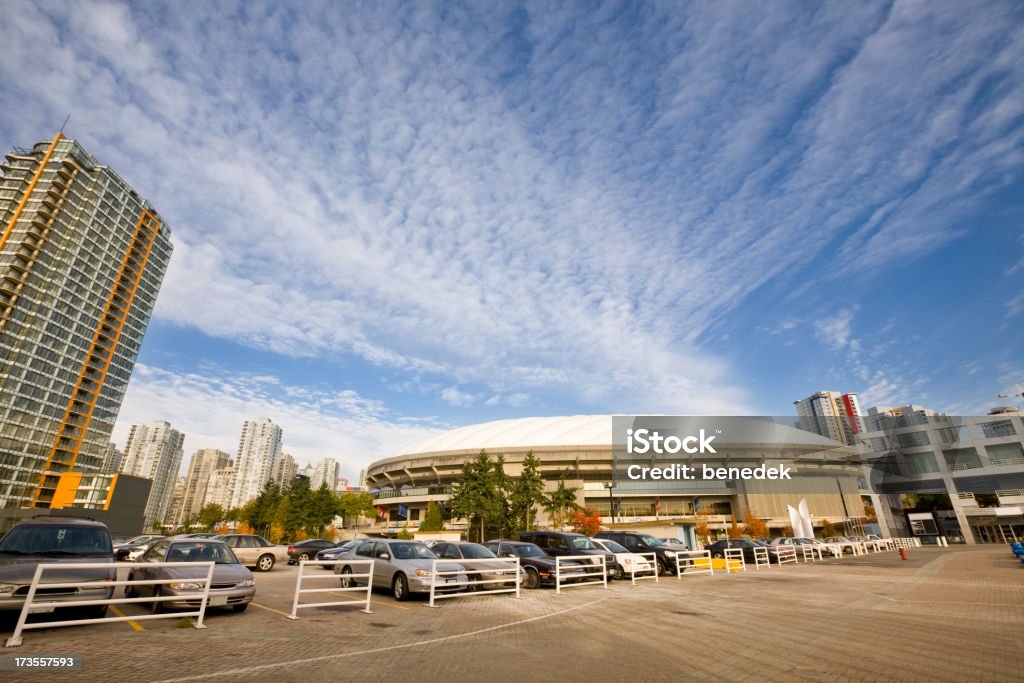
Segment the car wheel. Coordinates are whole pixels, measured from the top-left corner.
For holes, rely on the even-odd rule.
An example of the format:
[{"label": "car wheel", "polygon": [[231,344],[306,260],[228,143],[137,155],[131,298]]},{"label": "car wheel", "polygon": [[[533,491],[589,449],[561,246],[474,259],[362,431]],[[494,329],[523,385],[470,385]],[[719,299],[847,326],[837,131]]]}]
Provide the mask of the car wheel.
[{"label": "car wheel", "polygon": [[724,555],[720,552],[714,552],[712,555],[713,558],[719,559],[723,559]]},{"label": "car wheel", "polygon": [[351,576],[353,572],[352,571],[351,567],[347,566],[342,569],[340,582],[342,588],[351,588],[355,586],[354,580]]},{"label": "car wheel", "polygon": [[656,563],[658,576],[664,576],[670,573],[669,569],[666,563],[662,560],[658,559]]},{"label": "car wheel", "polygon": [[232,609],[236,612],[243,612],[249,607],[248,603],[243,603],[245,604],[237,604],[232,606]]},{"label": "car wheel", "polygon": [[540,577],[536,569],[531,568],[526,568],[526,577],[524,583],[524,587],[528,589],[538,589],[541,584]]},{"label": "car wheel", "polygon": [[271,570],[275,563],[275,559],[272,555],[266,554],[258,558],[256,566],[257,570],[263,572],[267,572]]},{"label": "car wheel", "polygon": [[[134,585],[129,585],[125,587],[125,598],[133,598],[140,597]],[[129,574],[127,580],[130,581],[135,581],[133,574]]]},{"label": "car wheel", "polygon": [[298,562],[307,561],[311,558],[310,557],[308,553],[302,552],[304,553],[299,554],[297,558]]},{"label": "car wheel", "polygon": [[[152,603],[152,613],[156,614],[164,610],[165,603],[161,601],[157,601]],[[153,597],[162,597],[162,592],[159,587],[154,589]]]},{"label": "car wheel", "polygon": [[409,597],[409,589],[407,577],[402,573],[395,574],[392,584],[392,592],[395,599],[399,601],[406,601]]}]

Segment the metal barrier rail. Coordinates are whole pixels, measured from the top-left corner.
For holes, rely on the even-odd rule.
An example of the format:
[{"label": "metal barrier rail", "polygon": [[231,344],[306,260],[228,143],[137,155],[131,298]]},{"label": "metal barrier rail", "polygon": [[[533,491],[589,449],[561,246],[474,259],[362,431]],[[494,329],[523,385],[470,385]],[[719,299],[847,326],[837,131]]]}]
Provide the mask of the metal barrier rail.
[{"label": "metal barrier rail", "polygon": [[[91,600],[36,602],[35,598],[43,573],[48,570],[61,571],[75,571],[83,569],[101,569],[138,568],[140,564],[128,562],[100,563],[85,563],[41,564],[37,566],[13,635],[5,643],[5,647],[14,647],[22,644],[22,632],[26,630],[103,623],[157,619],[192,617],[199,618],[193,625],[195,629],[205,629],[203,622],[206,608],[209,603],[209,592],[215,562],[154,562],[145,564],[146,568],[167,567],[182,567],[207,568],[206,578],[188,578],[188,582],[204,584],[199,609],[193,612],[156,613],[148,615],[90,618],[26,624],[27,617],[30,613],[50,612],[58,608],[79,607],[136,603],[157,603],[183,600],[182,596],[158,596],[130,598],[114,598]],[[162,585],[186,581],[179,577],[167,579],[120,581],[116,580],[84,581],[42,584],[46,589],[87,587],[92,589],[120,586],[149,585]]]},{"label": "metal barrier rail", "polygon": [[630,565],[630,573],[632,585],[636,585],[637,580],[654,579],[656,583],[659,582],[658,561],[656,553],[631,553],[649,560],[650,565],[650,569],[644,570],[640,570],[641,574],[639,577],[637,573],[635,561]]},{"label": "metal barrier rail", "polygon": [[740,563],[740,567],[738,571],[746,572],[746,563],[742,548],[726,548],[723,550],[727,574],[734,572],[733,563],[738,559]]},{"label": "metal barrier rail", "polygon": [[819,552],[815,546],[808,544],[801,544],[800,547],[805,564],[809,562],[816,562],[818,558],[814,556]]},{"label": "metal barrier rail", "polygon": [[[435,599],[488,595],[506,593],[515,593],[516,598],[520,598],[520,587],[524,576],[520,563],[520,557],[510,558],[489,558],[485,560],[466,560],[436,559],[432,561],[429,602],[426,606],[435,607],[434,603]],[[438,579],[442,577],[453,576],[457,578],[462,575],[470,576],[475,574],[481,577],[475,581],[471,579],[460,583],[466,587],[490,585],[497,583],[504,585],[509,580],[495,579],[483,579],[484,574],[511,577],[514,587],[488,590],[475,590],[471,592],[462,591],[437,595],[436,589],[448,584],[439,584]],[[465,564],[474,563],[500,563],[508,565],[507,567],[479,569],[468,569]],[[449,564],[457,563],[461,565],[463,569],[443,570],[437,570],[438,562]]]},{"label": "metal barrier rail", "polygon": [[[313,607],[344,606],[351,606],[364,605],[360,611],[369,614],[373,613],[370,608],[373,578],[374,560],[354,560],[304,560],[299,562],[299,569],[296,581],[292,610],[288,618],[294,620],[298,619],[297,613],[298,609]],[[340,564],[351,565],[369,565],[368,571],[357,574],[349,572],[341,574],[342,588],[302,588],[303,579],[323,579],[338,580],[339,574],[332,573],[311,575],[305,574],[304,569],[307,565],[328,566],[335,566]],[[328,593],[361,592],[365,590],[365,600],[348,600],[312,603],[300,603],[300,595],[311,593]],[[350,586],[345,586],[346,581],[354,581],[361,578],[367,579],[365,589],[356,583]]]},{"label": "metal barrier rail", "polygon": [[767,547],[756,547],[753,549],[755,569],[759,570],[762,565],[770,568],[770,559]]},{"label": "metal barrier rail", "polygon": [[[579,556],[556,556],[555,578],[556,582],[556,593],[560,593],[563,586],[561,569],[563,561],[582,561],[583,572],[570,575],[568,578],[597,577],[600,572],[600,580],[593,580],[570,584],[567,584],[563,587],[579,587],[602,584],[604,589],[607,589],[607,577],[606,556],[601,554],[599,563],[592,563],[596,556],[590,555],[581,555]],[[578,565],[572,565],[575,569]]]},{"label": "metal barrier rail", "polygon": [[676,576],[677,580],[682,578],[684,571],[688,575],[707,574],[714,575],[713,565],[710,551],[698,550],[687,550],[685,551],[676,551]]},{"label": "metal barrier rail", "polygon": [[778,563],[780,566],[787,563],[797,563],[797,558],[796,547],[791,544],[781,544],[777,546],[778,550]]}]

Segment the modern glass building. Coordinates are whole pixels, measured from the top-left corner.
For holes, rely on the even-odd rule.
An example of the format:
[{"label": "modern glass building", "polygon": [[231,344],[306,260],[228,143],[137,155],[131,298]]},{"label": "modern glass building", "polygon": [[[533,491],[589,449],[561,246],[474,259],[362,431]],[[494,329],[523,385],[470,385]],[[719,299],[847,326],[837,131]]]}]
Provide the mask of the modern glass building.
[{"label": "modern glass building", "polygon": [[170,231],[154,208],[110,168],[102,165],[76,142],[58,133],[50,142],[40,142],[30,149],[13,149],[0,167],[0,506],[50,507],[63,471],[101,472],[116,418],[171,255]]}]

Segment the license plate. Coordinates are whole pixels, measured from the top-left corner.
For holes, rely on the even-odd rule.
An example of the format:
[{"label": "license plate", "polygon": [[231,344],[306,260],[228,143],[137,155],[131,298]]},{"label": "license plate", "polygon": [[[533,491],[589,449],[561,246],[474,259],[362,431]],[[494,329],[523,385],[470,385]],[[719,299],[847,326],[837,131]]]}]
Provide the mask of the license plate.
[{"label": "license plate", "polygon": [[209,603],[210,606],[223,606],[228,604],[228,596],[224,595],[217,596],[210,596]]},{"label": "license plate", "polygon": [[53,613],[55,609],[54,607],[42,607],[40,608],[34,607],[29,611],[32,613]]},{"label": "license plate", "polygon": [[446,583],[456,583],[457,581],[455,578],[451,577],[447,577],[446,579]]}]

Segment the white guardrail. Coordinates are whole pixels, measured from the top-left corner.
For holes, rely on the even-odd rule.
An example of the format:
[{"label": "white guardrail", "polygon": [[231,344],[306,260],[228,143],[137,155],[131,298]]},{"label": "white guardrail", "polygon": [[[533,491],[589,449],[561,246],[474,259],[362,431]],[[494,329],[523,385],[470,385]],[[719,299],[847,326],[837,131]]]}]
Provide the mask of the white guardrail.
[{"label": "white guardrail", "polygon": [[46,601],[46,596],[40,601],[36,601],[37,591],[41,586],[47,590],[59,588],[89,588],[93,589],[119,586],[160,585],[182,582],[183,578],[123,581],[84,581],[40,584],[43,573],[49,571],[76,571],[84,569],[103,569],[138,568],[139,564],[130,562],[98,563],[85,563],[38,564],[36,569],[13,635],[5,643],[6,648],[22,645],[23,630],[155,619],[198,617],[193,628],[204,629],[203,619],[209,602],[209,592],[214,566],[214,562],[158,562],[146,563],[146,569],[178,567],[203,568],[207,571],[205,578],[188,578],[189,582],[203,584],[204,588],[201,594],[189,598],[202,597],[200,606],[197,611],[187,612],[157,613],[143,615],[77,619],[26,624],[29,613],[48,613],[60,608],[137,603],[156,603],[183,600],[182,596],[159,596],[72,601]]},{"label": "white guardrail", "polygon": [[633,553],[633,555],[637,555],[649,561],[649,569],[642,569],[638,572],[636,568],[636,561],[632,562],[630,566],[630,574],[632,585],[636,585],[637,580],[650,579],[654,579],[656,583],[659,582],[658,569],[658,561],[656,553]]},{"label": "white guardrail", "polygon": [[713,565],[710,551],[700,550],[687,550],[685,551],[676,551],[676,576],[677,580],[681,579],[684,573],[688,575],[708,574],[713,575],[714,573]]},{"label": "white guardrail", "polygon": [[[725,548],[723,552],[726,565],[726,574],[736,571],[741,571],[746,572],[746,562],[742,548]],[[739,561],[739,568],[735,569],[735,563]]]},{"label": "white guardrail", "polygon": [[[299,562],[299,569],[296,581],[292,610],[288,618],[294,620],[298,620],[297,611],[302,608],[340,606],[364,606],[360,611],[369,614],[374,613],[370,610],[374,565],[374,560],[346,560],[342,561],[336,560],[304,560]],[[304,568],[309,565],[322,566],[334,566],[339,564],[352,565],[368,565],[367,571],[358,574],[350,572],[340,574],[341,587],[317,588],[302,588],[304,580],[328,579],[334,581],[339,581],[339,574],[332,573],[311,575],[305,573]],[[349,600],[300,603],[300,596],[305,594],[320,593],[329,593],[334,595],[347,592],[365,592],[365,600]],[[358,579],[366,579],[366,587],[359,585]]]},{"label": "white guardrail", "polygon": [[781,544],[777,546],[778,550],[777,556],[778,558],[778,563],[780,566],[787,563],[797,563],[797,558],[796,547],[791,544],[787,544],[783,545]]},{"label": "white guardrail", "polygon": [[764,547],[757,547],[753,548],[755,569],[759,570],[762,565],[770,568],[770,561],[768,548]]},{"label": "white guardrail", "polygon": [[[607,578],[606,556],[582,555],[578,556],[556,556],[555,578],[556,582],[556,593],[560,593],[562,588],[591,586],[592,585],[602,585],[604,589],[608,589]],[[583,568],[582,572],[576,571],[575,573],[563,575],[562,571],[563,563],[567,561],[575,561],[581,564],[565,565],[571,566],[575,569]],[[583,577],[583,581],[571,583],[562,583],[566,580],[575,580]],[[597,580],[585,580],[589,577],[599,577]],[[599,563],[592,563],[597,557],[601,558]]]},{"label": "white guardrail", "polygon": [[[485,560],[459,559],[436,559],[432,561],[429,601],[426,607],[435,607],[434,600],[439,599],[511,593],[515,593],[516,598],[520,598],[520,587],[524,577],[520,564],[519,556],[512,558],[489,558]],[[469,588],[471,592],[462,591],[438,594],[436,588],[448,586],[447,577],[456,577],[456,581],[463,586]],[[438,570],[438,562],[449,565],[456,563],[463,567],[459,569]],[[458,582],[458,578],[464,575],[468,577],[468,581]],[[483,587],[495,585],[500,587],[488,590]],[[470,565],[491,565],[474,569]],[[497,562],[505,566],[494,566]],[[446,579],[443,583],[438,579]]]}]

